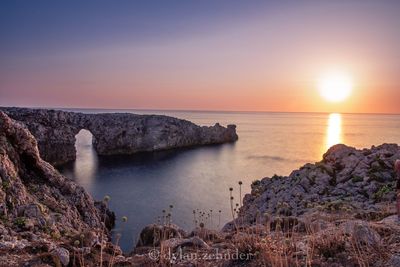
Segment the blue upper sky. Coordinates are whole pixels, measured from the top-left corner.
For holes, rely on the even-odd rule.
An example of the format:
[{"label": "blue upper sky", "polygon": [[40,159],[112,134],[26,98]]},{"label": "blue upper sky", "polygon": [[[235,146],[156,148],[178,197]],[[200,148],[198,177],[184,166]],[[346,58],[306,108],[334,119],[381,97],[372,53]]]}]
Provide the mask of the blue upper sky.
[{"label": "blue upper sky", "polygon": [[[14,0],[2,0],[0,6],[0,105],[68,107],[142,108],[305,111],[400,112],[400,106],[393,100],[399,98],[400,44],[400,1],[345,0],[331,1],[266,1],[206,0],[120,1],[91,0],[86,1]],[[315,78],[332,69],[349,73],[355,80],[353,101],[334,106],[320,102],[315,94]]]},{"label": "blue upper sky", "polygon": [[267,1],[254,1],[250,4],[246,1],[186,1],[182,0],[160,1],[106,1],[102,0],[76,1],[53,1],[49,0],[25,1],[10,1],[6,0],[1,2],[0,17],[0,30],[2,38],[0,53],[40,51],[50,49],[73,49],[85,46],[95,46],[100,43],[132,42],[137,43],[154,42],[171,39],[184,35],[204,34],[215,29],[260,12],[259,8],[267,6]]}]

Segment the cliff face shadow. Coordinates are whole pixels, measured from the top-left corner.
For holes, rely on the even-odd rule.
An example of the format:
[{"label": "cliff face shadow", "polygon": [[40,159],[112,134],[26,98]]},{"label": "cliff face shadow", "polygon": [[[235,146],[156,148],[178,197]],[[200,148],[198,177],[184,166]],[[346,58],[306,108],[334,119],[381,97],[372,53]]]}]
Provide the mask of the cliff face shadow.
[{"label": "cliff face shadow", "polygon": [[213,153],[219,153],[221,150],[226,149],[235,145],[234,143],[225,144],[211,145],[200,147],[181,148],[166,150],[151,152],[140,152],[135,154],[129,155],[118,155],[102,156],[98,156],[98,165],[99,169],[106,168],[119,168],[139,166],[144,165],[151,164],[155,162],[159,163],[171,161],[174,161],[182,157],[186,157],[196,153],[210,152]]},{"label": "cliff face shadow", "polygon": [[[167,164],[183,158],[190,158],[199,154],[206,153],[217,154],[227,149],[234,149],[236,143],[217,144],[202,146],[184,148],[180,148],[150,152],[141,152],[130,155],[110,155],[106,156],[97,154],[92,145],[91,132],[82,129],[81,131],[77,136],[76,146],[77,154],[77,159],[58,167],[60,172],[73,179],[82,180],[82,176],[85,176],[85,180],[84,184],[95,182],[88,180],[96,179],[96,173],[98,172],[116,169],[121,169],[143,167],[150,167],[157,164],[158,168],[163,167],[159,165]],[[91,179],[87,179],[90,175]]]}]

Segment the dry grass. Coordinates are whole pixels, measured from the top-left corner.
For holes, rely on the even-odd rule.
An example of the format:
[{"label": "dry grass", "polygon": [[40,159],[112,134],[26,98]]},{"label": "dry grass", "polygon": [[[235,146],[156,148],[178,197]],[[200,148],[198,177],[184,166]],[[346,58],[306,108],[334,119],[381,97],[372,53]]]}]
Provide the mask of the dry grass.
[{"label": "dry grass", "polygon": [[[387,226],[372,222],[355,220],[354,214],[340,211],[334,212],[321,212],[310,213],[308,217],[299,218],[289,217],[273,217],[265,214],[256,216],[255,225],[249,226],[234,207],[233,188],[229,188],[230,206],[233,222],[233,229],[228,233],[219,233],[215,236],[215,231],[207,230],[207,226],[213,227],[213,210],[205,211],[193,210],[193,223],[197,231],[193,233],[209,244],[209,248],[190,247],[185,251],[198,255],[212,250],[214,245],[223,243],[226,247],[224,251],[229,252],[235,250],[239,254],[248,255],[243,259],[230,259],[223,261],[224,266],[255,266],[278,267],[307,266],[384,266],[384,264],[399,246],[395,243],[399,243],[400,229],[394,230]],[[150,249],[155,249],[160,252],[158,260],[149,262],[159,266],[171,266],[177,262],[171,262],[170,253],[170,244],[164,245],[164,241],[168,240],[175,236],[171,233],[173,205],[163,212],[159,220],[160,228],[154,228],[153,236],[154,244]],[[354,229],[349,231],[348,223],[361,223],[364,230],[371,234],[373,242],[366,239],[364,235],[356,234]],[[214,262],[197,260],[189,263],[197,266],[221,266]],[[115,266],[115,247],[111,254],[107,253],[107,262],[109,267]],[[85,266],[84,258],[78,254],[77,266]],[[100,248],[100,267],[103,263],[103,246]],[[221,211],[219,211],[218,226],[220,222]],[[242,206],[242,202],[235,205]],[[241,194],[241,186],[238,193]]]},{"label": "dry grass", "polygon": [[[305,226],[305,232],[299,231],[295,224],[291,229],[285,229],[278,224],[271,232],[271,222],[261,227],[254,227],[242,228],[231,240],[240,253],[248,253],[253,255],[251,261],[247,262],[246,266],[290,267],[291,266],[359,266],[363,267],[370,266],[383,266],[392,253],[387,248],[385,242],[378,242],[374,244],[369,244],[365,240],[365,236],[361,236],[345,232],[342,224],[351,221],[341,218],[335,223],[330,224],[326,229],[316,228],[315,224],[310,221]],[[388,233],[388,229],[381,229],[376,229],[380,234],[385,233],[385,240],[389,240],[393,239],[397,232]],[[375,232],[373,223],[365,223],[365,229],[370,229]]]}]

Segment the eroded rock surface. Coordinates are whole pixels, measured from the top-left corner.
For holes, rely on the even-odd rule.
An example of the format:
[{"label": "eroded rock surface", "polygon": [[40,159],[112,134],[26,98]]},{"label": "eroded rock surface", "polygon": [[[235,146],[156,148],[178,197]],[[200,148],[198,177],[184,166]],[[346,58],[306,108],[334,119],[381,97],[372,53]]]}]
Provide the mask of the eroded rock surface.
[{"label": "eroded rock surface", "polygon": [[[252,192],[244,197],[243,207],[240,211],[240,216],[244,218],[246,222],[251,223],[262,219],[266,216],[299,216],[311,211],[347,212],[357,218],[377,219],[381,216],[385,216],[382,212],[385,205],[394,208],[394,204],[387,205],[387,203],[394,203],[396,198],[396,178],[394,167],[395,160],[400,158],[400,147],[396,144],[385,144],[378,146],[374,146],[370,149],[359,150],[345,145],[337,145],[330,148],[323,156],[323,160],[314,164],[309,163],[294,171],[288,176],[275,176],[271,178],[267,177],[252,184]],[[232,223],[227,226],[232,227]]]},{"label": "eroded rock surface", "polygon": [[131,154],[139,152],[163,150],[201,145],[218,144],[237,141],[236,125],[221,126],[217,123],[210,127],[204,126],[202,127],[188,121],[161,115],[139,115],[127,113],[86,114],[82,113],[43,109],[13,108],[1,108],[8,116],[25,124],[37,140],[41,157],[55,166],[76,159],[75,137],[81,129],[88,129],[93,135],[93,145],[99,155]]},{"label": "eroded rock surface", "polygon": [[[63,176],[51,165],[40,158],[36,140],[24,125],[11,119],[4,113],[0,111],[0,230],[0,263],[9,266],[19,266],[20,262],[42,261],[35,257],[48,252],[49,262],[59,262],[63,265],[69,264],[71,244],[75,237],[87,232],[95,233],[102,232],[106,241],[108,234],[102,221],[109,213],[104,214],[105,206],[100,204],[96,205],[91,196],[81,187],[71,180]],[[53,261],[54,256],[58,258]]]}]

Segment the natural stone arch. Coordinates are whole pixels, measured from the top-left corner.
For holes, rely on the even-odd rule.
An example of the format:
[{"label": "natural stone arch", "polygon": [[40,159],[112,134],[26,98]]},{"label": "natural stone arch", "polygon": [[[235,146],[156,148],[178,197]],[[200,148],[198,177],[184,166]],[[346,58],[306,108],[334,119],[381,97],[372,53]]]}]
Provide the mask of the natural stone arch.
[{"label": "natural stone arch", "polygon": [[76,159],[75,137],[81,129],[88,129],[93,134],[93,146],[99,155],[131,154],[146,151],[154,151],[201,145],[218,144],[237,141],[236,125],[230,125],[223,127],[217,123],[210,127],[196,125],[188,121],[161,115],[140,115],[128,113],[117,113],[87,114],[54,110],[18,108],[2,108],[10,117],[25,124],[37,140],[40,153],[43,159],[55,165],[60,165]]}]

